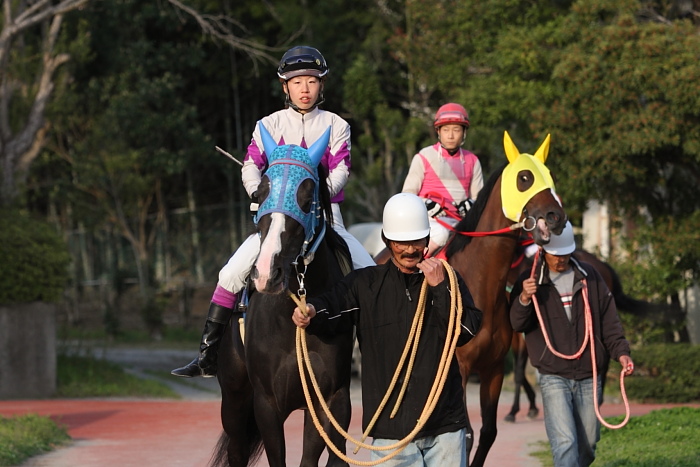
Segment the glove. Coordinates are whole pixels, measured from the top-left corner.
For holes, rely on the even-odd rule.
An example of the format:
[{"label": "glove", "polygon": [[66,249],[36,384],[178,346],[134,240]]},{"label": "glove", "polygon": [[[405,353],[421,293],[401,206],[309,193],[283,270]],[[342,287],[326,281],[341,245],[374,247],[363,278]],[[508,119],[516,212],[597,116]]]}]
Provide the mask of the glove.
[{"label": "glove", "polygon": [[251,214],[255,215],[257,212],[259,208],[258,199],[258,194],[256,189],[251,195],[251,203],[249,208],[251,213]]},{"label": "glove", "polygon": [[456,204],[460,217],[464,218],[467,214],[474,202],[473,200],[469,199],[465,199],[465,200],[461,202]]},{"label": "glove", "polygon": [[430,199],[426,199],[424,200],[429,216],[431,217],[435,217],[439,216],[444,215],[444,210],[440,204]]}]

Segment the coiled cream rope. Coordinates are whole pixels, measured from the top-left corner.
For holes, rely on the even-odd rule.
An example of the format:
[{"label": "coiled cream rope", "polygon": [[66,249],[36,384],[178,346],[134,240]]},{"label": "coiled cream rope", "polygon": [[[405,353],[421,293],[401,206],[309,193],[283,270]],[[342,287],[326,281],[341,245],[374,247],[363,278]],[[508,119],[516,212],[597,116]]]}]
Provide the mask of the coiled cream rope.
[{"label": "coiled cream rope", "polygon": [[[344,430],[333,416],[322,395],[309,358],[305,330],[297,327],[296,336],[296,353],[301,380],[309,412],[316,428],[328,446],[339,458],[351,464],[363,466],[374,466],[393,458],[409,444],[426,424],[436,406],[443,389],[461,330],[462,301],[455,272],[445,260],[441,260],[447,272],[450,283],[451,294],[450,313],[446,340],[440,359],[436,377],[423,410],[414,429],[404,438],[391,445],[379,447],[363,443],[382,411],[395,386],[404,364],[406,356],[411,348],[411,358],[399,399],[401,399],[411,372],[418,345],[427,296],[427,281],[424,280],[416,312],[408,339],[398,366],[386,395],[365,432],[361,441],[356,440]],[[306,379],[305,366],[308,371],[308,375],[320,404],[333,427],[346,439],[360,448],[376,451],[393,451],[384,457],[373,461],[359,461],[348,457],[333,444],[320,422],[313,404]],[[300,310],[305,314],[307,309],[305,297],[298,298],[290,293],[291,298],[295,301]],[[398,411],[399,401],[398,400],[391,417]]]}]

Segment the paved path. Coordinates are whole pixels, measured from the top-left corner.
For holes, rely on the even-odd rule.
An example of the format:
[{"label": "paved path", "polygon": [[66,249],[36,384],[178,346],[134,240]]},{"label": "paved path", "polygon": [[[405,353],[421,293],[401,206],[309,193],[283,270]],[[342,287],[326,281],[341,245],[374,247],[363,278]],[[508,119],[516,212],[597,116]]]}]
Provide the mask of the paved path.
[{"label": "paved path", "polygon": [[[184,400],[94,399],[26,400],[0,401],[0,414],[5,416],[29,413],[48,415],[67,426],[74,442],[67,447],[30,459],[21,467],[83,467],[180,466],[203,467],[207,465],[221,430],[218,386],[215,379],[182,380],[173,377],[167,380],[168,384],[183,395]],[[486,466],[511,467],[524,467],[541,465],[527,453],[540,448],[535,444],[546,439],[542,418],[531,421],[522,416],[515,424],[502,422],[512,403],[512,393],[504,392],[501,398],[497,439],[488,456]],[[130,372],[150,378],[155,376],[143,371],[157,369],[161,372],[188,361],[191,352],[167,351],[150,351],[147,357],[139,350],[108,350],[103,356],[126,366]],[[287,465],[298,465],[301,454],[302,413],[298,410],[288,420],[285,426],[288,450]],[[478,404],[478,384],[469,384],[467,400],[469,411],[478,441],[478,431],[481,425]],[[353,402],[353,414],[350,432],[355,438],[360,436],[361,410],[358,381],[354,381],[351,390]],[[624,415],[624,406],[606,402],[602,409],[604,416]],[[632,415],[640,415],[662,406],[645,405],[633,407]],[[364,450],[356,458],[362,460],[370,459],[368,453]],[[268,466],[264,458],[257,464],[262,467]]]}]

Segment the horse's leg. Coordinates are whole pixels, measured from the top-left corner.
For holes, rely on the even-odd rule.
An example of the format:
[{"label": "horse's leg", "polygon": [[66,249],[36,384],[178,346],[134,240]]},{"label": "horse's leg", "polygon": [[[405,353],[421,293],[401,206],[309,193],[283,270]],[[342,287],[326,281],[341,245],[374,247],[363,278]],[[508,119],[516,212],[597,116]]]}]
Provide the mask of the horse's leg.
[{"label": "horse's leg", "polygon": [[520,405],[519,403],[520,399],[520,394],[521,386],[524,386],[522,381],[519,380],[517,374],[517,369],[514,373],[514,397],[512,406],[510,412],[504,417],[504,421],[507,422],[514,423],[516,418],[516,414],[520,411]]},{"label": "horse's leg", "polygon": [[465,401],[466,427],[466,458],[469,459],[471,451],[473,447],[474,435],[474,431],[470,421],[467,399],[467,386],[471,369],[470,359],[471,361],[471,349],[477,349],[474,339],[471,344],[459,347],[455,351],[456,358],[459,366],[462,381],[462,385]]},{"label": "horse's leg", "polygon": [[536,405],[536,394],[532,386],[527,379],[526,374],[526,368],[528,360],[528,355],[527,348],[523,345],[522,356],[523,360],[522,369],[522,386],[528,398],[529,402],[529,407],[527,415],[527,418],[532,420],[538,417],[539,411]]},{"label": "horse's leg", "polygon": [[[350,396],[350,391],[349,384],[339,389],[332,399],[330,407],[333,414],[340,425],[346,431],[348,430],[350,423],[352,411]],[[346,453],[346,441],[342,434],[337,431],[328,420],[326,426],[326,430],[330,435],[331,440],[341,453]],[[329,456],[328,466],[347,466],[348,464],[340,458],[328,448]]]},{"label": "horse's leg", "polygon": [[[303,453],[301,467],[316,467],[324,448],[326,448],[326,443],[319,433],[308,410],[305,411]],[[327,404],[333,415],[341,427],[347,432],[350,422],[351,410],[349,387],[344,387],[337,391]],[[339,451],[345,454],[346,439],[332,425],[318,403],[314,404],[317,416],[326,434],[330,437],[331,441]],[[347,466],[348,464],[337,456],[332,450],[328,447],[328,461],[327,466]]]},{"label": "horse's leg", "polygon": [[245,352],[240,336],[240,326],[234,313],[234,318],[224,332],[219,348],[217,378],[221,389],[221,423],[226,434],[226,439],[222,438],[217,446],[219,452],[215,454],[220,461],[217,465],[221,465],[225,459],[228,466],[239,466],[246,465],[260,455],[261,445],[260,434],[253,413],[253,389],[248,378],[248,372],[245,365]]},{"label": "horse's leg", "polygon": [[526,377],[523,377],[523,382],[522,386],[524,390],[527,395],[529,402],[529,408],[527,414],[527,418],[532,420],[538,417],[539,410],[536,404],[536,394],[533,387],[529,382]]},{"label": "horse's leg", "polygon": [[244,466],[248,464],[251,456],[256,450],[257,445],[260,443],[260,435],[252,411],[252,395],[243,398],[241,394],[227,395],[222,391],[222,400],[221,411],[222,423],[224,430],[228,436],[228,442],[226,447],[229,466]]},{"label": "horse's leg", "polygon": [[260,455],[261,445],[261,436],[253,412],[253,397],[252,386],[249,381],[244,359],[244,351],[239,332],[239,324],[234,320],[225,332],[219,349],[217,378],[221,389],[222,398],[221,405],[221,415],[222,425],[227,436],[226,445],[219,446],[220,450],[226,448],[226,455],[228,466],[244,466]]},{"label": "horse's leg", "polygon": [[274,405],[274,397],[266,394],[260,394],[261,390],[255,391],[254,398],[254,406],[255,416],[257,423],[260,428],[264,446],[269,465],[273,467],[286,465],[286,448],[284,434],[284,422],[286,417],[281,415]]},{"label": "horse's leg", "polygon": [[[468,410],[466,410],[466,449],[467,459],[469,459],[474,443],[474,430],[471,424]],[[465,393],[465,400],[466,398],[466,390],[467,378],[463,378],[463,386]],[[465,409],[466,407],[466,401],[465,403]]]},{"label": "horse's leg", "polygon": [[520,336],[514,332],[512,342],[512,348],[514,355],[514,401],[510,412],[504,419],[508,422],[515,422],[515,415],[520,411],[520,393],[521,387],[525,388],[532,406],[534,394],[531,397],[532,390],[525,378],[525,369],[527,364],[528,358],[527,350]]},{"label": "horse's leg", "polygon": [[475,454],[470,464],[471,467],[482,467],[489,451],[495,440],[497,433],[497,408],[503,382],[504,375],[503,371],[503,358],[502,360],[493,362],[488,371],[479,373],[481,379],[480,386],[480,393],[482,425],[480,432],[479,443]]}]

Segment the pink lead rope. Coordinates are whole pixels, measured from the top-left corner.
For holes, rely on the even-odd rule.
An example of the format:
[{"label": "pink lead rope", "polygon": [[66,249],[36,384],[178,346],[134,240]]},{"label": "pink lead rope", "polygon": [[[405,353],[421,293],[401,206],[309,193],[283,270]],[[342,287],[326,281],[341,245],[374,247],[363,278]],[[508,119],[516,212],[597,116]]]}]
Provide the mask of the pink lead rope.
[{"label": "pink lead rope", "polygon": [[[609,429],[618,429],[626,425],[630,416],[630,409],[624,385],[625,368],[622,368],[620,375],[620,384],[621,394],[625,405],[626,415],[624,420],[619,425],[613,425],[606,422],[600,413],[598,401],[597,388],[598,371],[596,366],[595,347],[593,337],[593,320],[589,302],[587,283],[584,277],[582,290],[584,302],[585,333],[582,345],[578,351],[572,355],[565,355],[555,350],[552,345],[549,338],[536,296],[532,294],[532,298],[536,313],[547,347],[554,355],[563,359],[571,360],[580,358],[584,351],[587,344],[591,342],[591,354],[593,377],[593,396],[596,415],[600,422]],[[539,249],[534,259],[533,266],[531,270],[531,277],[535,278],[535,272],[540,252]]]}]

